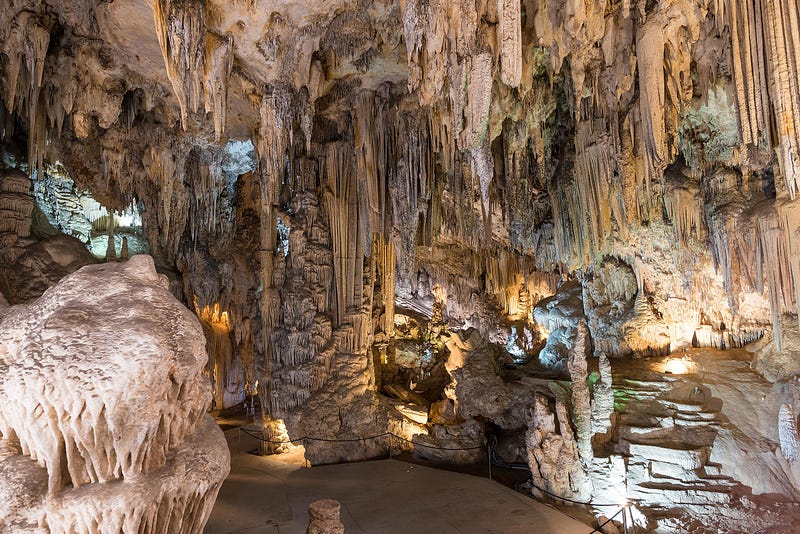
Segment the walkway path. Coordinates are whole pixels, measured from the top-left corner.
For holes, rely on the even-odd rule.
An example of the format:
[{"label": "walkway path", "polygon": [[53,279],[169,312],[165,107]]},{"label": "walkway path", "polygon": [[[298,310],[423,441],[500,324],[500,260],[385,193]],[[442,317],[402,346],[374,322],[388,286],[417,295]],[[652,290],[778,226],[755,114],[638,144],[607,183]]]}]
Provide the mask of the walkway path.
[{"label": "walkway path", "polygon": [[[232,471],[222,488],[206,530],[206,534],[303,534],[307,525],[307,508],[310,502],[323,498],[335,499],[341,502],[341,517],[347,534],[476,534],[481,533],[516,534],[588,534],[592,528],[489,479],[440,470],[393,460],[384,460],[305,468],[301,447],[286,455],[261,457],[237,451],[238,430],[227,430],[232,452]],[[242,441],[243,450],[252,444]]]}]

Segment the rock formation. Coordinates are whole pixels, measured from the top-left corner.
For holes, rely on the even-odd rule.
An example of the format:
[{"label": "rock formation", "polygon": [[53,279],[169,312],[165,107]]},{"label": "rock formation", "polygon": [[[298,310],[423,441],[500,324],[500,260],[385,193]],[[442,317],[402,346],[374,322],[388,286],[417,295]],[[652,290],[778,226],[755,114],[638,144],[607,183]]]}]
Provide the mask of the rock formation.
[{"label": "rock formation", "polygon": [[0,530],[18,532],[158,532],[201,532],[220,486],[230,467],[227,445],[215,422],[206,414],[211,394],[203,373],[206,357],[200,326],[191,313],[170,295],[148,256],[139,255],[125,264],[86,267],[67,277],[31,304],[12,307],[0,318],[0,372],[0,495],[5,496],[0,513]]},{"label": "rock formation", "polygon": [[[618,494],[602,478],[638,487],[652,449],[614,450],[638,421],[626,421],[615,395],[642,394],[645,429],[675,420],[706,424],[695,408],[663,406],[664,379],[642,386],[614,373],[637,358],[655,358],[692,349],[754,349],[755,368],[785,389],[799,373],[796,354],[800,291],[799,130],[800,41],[798,5],[784,0],[551,1],[539,0],[399,0],[308,2],[277,0],[118,0],[107,2],[0,0],[0,175],[0,290],[12,304],[29,301],[84,262],[59,231],[92,243],[97,257],[112,259],[146,248],[169,279],[169,288],[205,325],[215,408],[258,401],[263,431],[281,449],[291,440],[308,436],[306,455],[313,464],[382,455],[399,444],[379,439],[338,443],[392,432],[420,445],[416,453],[455,461],[477,460],[482,449],[447,453],[433,447],[482,446],[493,432],[515,462],[527,461],[545,486],[577,496]],[[777,475],[758,490],[784,492],[791,475],[774,455],[765,460]],[[677,504],[688,494],[657,484]],[[678,464],[699,463],[701,456],[679,455]],[[764,438],[775,451],[779,445],[777,430]],[[114,222],[135,213],[134,227]],[[652,360],[653,370],[668,371],[665,361]],[[562,449],[568,465],[553,469]],[[635,490],[652,505],[653,492]]]},{"label": "rock formation", "polygon": [[343,534],[345,531],[340,519],[340,503],[331,499],[322,499],[311,503],[308,510],[309,516],[309,524],[305,534]]}]

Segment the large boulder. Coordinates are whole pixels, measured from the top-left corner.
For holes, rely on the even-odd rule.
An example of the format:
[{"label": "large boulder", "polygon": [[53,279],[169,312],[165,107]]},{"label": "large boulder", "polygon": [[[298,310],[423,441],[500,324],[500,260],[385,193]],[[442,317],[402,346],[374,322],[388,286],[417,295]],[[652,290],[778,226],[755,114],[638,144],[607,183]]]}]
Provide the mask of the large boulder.
[{"label": "large boulder", "polygon": [[126,263],[90,266],[68,276],[33,303],[10,308],[0,319],[0,480],[0,495],[15,495],[0,508],[0,531],[29,532],[93,532],[201,532],[220,487],[229,470],[229,453],[224,436],[207,413],[211,396],[210,385],[203,373],[207,359],[201,327],[192,313],[172,297],[149,256],[136,256]]}]

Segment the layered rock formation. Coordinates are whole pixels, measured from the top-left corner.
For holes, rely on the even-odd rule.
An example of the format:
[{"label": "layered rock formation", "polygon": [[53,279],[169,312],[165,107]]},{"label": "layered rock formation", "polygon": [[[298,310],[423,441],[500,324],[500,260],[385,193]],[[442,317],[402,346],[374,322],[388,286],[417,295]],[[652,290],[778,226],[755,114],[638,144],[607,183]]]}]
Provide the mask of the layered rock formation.
[{"label": "layered rock formation", "polygon": [[30,179],[18,169],[0,169],[0,251],[0,292],[4,293],[13,304],[29,301],[39,296],[64,276],[87,264],[94,263],[93,257],[79,241],[73,237],[59,233],[37,218],[41,212],[37,210]]},{"label": "layered rock formation", "polygon": [[[606,1],[483,0],[290,2],[282,0],[118,0],[102,3],[6,0],[0,1],[0,115],[5,143],[28,154],[6,162],[46,183],[57,167],[113,214],[135,205],[142,215],[143,234],[159,267],[172,275],[170,289],[205,322],[216,408],[258,396],[266,434],[277,441],[304,436],[346,440],[390,431],[427,445],[482,444],[488,430],[506,431],[517,461],[535,458],[541,475],[545,442],[569,448],[575,473],[592,473],[601,447],[614,439],[613,387],[608,359],[655,356],[697,347],[736,348],[760,340],[759,366],[771,380],[788,381],[799,371],[792,365],[799,285],[797,200],[798,6],[781,0],[739,3],[728,0]],[[25,206],[16,180],[0,194],[0,235],[25,233]],[[373,442],[356,447],[313,441],[306,450],[313,463],[376,455],[392,444]],[[538,385],[535,393],[520,390],[506,364]],[[35,264],[8,258],[8,272],[35,271]],[[403,317],[414,317],[421,327],[414,336],[403,330]],[[419,359],[403,356],[400,341],[420,347]],[[471,391],[496,392],[496,406]],[[379,391],[403,398],[413,409],[384,398]],[[589,489],[581,483],[569,487],[577,496]],[[412,413],[429,405],[428,421]],[[620,473],[616,458],[602,468]]]},{"label": "layered rock formation", "polygon": [[32,304],[11,307],[1,317],[0,367],[0,495],[5,496],[0,513],[0,529],[11,532],[201,532],[229,466],[228,448],[221,431],[206,413],[210,399],[209,385],[202,373],[207,359],[198,321],[170,295],[148,256],[135,256],[129,263],[89,267],[69,276]]}]

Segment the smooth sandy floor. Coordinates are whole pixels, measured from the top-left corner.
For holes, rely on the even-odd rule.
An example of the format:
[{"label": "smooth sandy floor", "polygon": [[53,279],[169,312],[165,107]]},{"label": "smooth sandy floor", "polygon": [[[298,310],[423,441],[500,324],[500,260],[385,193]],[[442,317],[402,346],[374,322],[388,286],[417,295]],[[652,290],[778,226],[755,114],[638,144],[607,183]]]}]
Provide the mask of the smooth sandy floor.
[{"label": "smooth sandy floor", "polygon": [[[232,469],[222,488],[205,530],[205,534],[259,533],[304,534],[307,526],[307,507],[312,501],[330,497],[341,502],[341,518],[347,534],[419,533],[442,534],[473,533],[495,533],[588,534],[592,528],[489,479],[440,470],[393,460],[384,460],[305,468],[301,447],[291,453],[274,457],[261,457],[239,451],[238,429],[226,431],[231,446]],[[255,448],[255,441],[242,435],[242,451]]]}]

